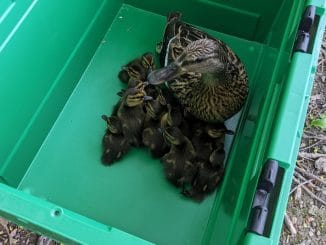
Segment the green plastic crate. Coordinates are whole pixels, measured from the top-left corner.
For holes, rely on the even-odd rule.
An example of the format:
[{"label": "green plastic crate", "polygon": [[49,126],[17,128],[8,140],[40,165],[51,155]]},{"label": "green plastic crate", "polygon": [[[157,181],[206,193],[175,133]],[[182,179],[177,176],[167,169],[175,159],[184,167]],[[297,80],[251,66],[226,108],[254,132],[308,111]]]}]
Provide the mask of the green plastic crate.
[{"label": "green plastic crate", "polygon": [[[82,1],[18,0],[0,0],[0,7],[0,185],[0,215],[36,231],[67,243],[100,244],[277,244],[279,238],[315,70],[325,24],[325,0],[298,1],[294,0],[254,1],[226,0],[151,1],[145,0],[86,0]],[[101,140],[106,126],[99,116],[109,113],[117,99],[116,93],[124,86],[117,80],[117,73],[123,64],[147,51],[155,52],[155,45],[162,38],[167,13],[175,10],[182,11],[185,21],[201,27],[211,34],[223,40],[232,47],[243,61],[249,74],[250,94],[241,114],[228,121],[229,127],[236,129],[236,137],[227,139],[228,156],[225,179],[219,189],[200,204],[185,199],[164,178],[161,165],[144,149],[133,149],[120,163],[108,168],[100,164]],[[280,167],[278,180],[270,202],[269,213],[264,234],[260,235],[249,231],[252,205],[262,168],[268,159],[276,160]],[[307,5],[316,6],[316,17],[311,33],[308,52],[293,52],[299,24]]]}]

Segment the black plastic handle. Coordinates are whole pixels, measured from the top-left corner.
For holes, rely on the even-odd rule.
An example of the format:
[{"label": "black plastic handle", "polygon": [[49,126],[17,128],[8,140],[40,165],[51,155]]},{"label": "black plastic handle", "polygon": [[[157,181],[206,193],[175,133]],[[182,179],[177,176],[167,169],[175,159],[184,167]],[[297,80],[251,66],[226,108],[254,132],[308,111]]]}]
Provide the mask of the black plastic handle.
[{"label": "black plastic handle", "polygon": [[263,236],[265,229],[265,227],[269,211],[269,207],[270,195],[274,188],[276,182],[279,165],[277,161],[273,160],[268,160],[265,164],[257,186],[255,197],[252,205],[251,220],[248,228],[250,231]]},{"label": "black plastic handle", "polygon": [[268,160],[264,167],[258,186],[258,189],[262,189],[269,193],[271,192],[275,184],[278,170],[278,162],[274,160]]},{"label": "black plastic handle", "polygon": [[259,235],[263,235],[267,218],[268,216],[268,208],[263,206],[259,206],[255,208],[254,208],[252,212],[252,222],[250,228],[251,231]]},{"label": "black plastic handle", "polygon": [[311,5],[307,7],[303,15],[299,26],[299,30],[303,31],[304,32],[309,33],[314,21],[316,13],[316,7]]},{"label": "black plastic handle", "polygon": [[306,8],[306,9],[301,19],[298,30],[297,35],[297,37],[294,48],[294,52],[298,52],[296,51],[307,53],[308,51],[310,40],[310,32],[315,20],[316,12],[316,7],[311,5]]}]

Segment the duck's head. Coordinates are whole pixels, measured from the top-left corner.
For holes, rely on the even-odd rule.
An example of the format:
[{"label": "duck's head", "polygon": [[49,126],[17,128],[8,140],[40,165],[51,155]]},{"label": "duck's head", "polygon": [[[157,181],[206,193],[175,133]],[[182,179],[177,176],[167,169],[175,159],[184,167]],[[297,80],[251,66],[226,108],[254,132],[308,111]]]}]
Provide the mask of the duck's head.
[{"label": "duck's head", "polygon": [[212,73],[216,73],[220,72],[225,69],[225,62],[221,56],[220,47],[217,41],[210,39],[200,39],[190,43],[184,50],[181,55],[176,58],[176,60],[165,67],[154,71],[149,74],[147,79],[149,83],[155,85],[160,84],[166,81],[169,81],[182,75],[191,72],[206,74]]},{"label": "duck's head", "polygon": [[113,134],[118,134],[122,132],[122,126],[121,122],[119,118],[115,116],[107,117],[106,115],[102,115],[102,119],[106,121],[107,123],[107,127],[109,131]]}]

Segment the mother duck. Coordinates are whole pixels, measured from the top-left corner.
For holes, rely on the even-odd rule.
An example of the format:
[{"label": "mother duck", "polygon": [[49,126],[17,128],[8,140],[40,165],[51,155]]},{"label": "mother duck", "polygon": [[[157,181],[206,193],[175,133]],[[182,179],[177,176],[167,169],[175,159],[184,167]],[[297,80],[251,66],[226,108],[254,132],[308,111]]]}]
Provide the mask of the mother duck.
[{"label": "mother duck", "polygon": [[209,122],[223,122],[238,112],[242,107],[248,94],[248,81],[246,72],[244,66],[236,54],[223,42],[192,26],[181,21],[181,15],[178,11],[169,14],[163,38],[159,51],[161,64],[163,68],[153,71],[148,76],[148,83],[156,85],[166,82],[168,86],[173,92],[185,109],[187,111],[198,119]]}]

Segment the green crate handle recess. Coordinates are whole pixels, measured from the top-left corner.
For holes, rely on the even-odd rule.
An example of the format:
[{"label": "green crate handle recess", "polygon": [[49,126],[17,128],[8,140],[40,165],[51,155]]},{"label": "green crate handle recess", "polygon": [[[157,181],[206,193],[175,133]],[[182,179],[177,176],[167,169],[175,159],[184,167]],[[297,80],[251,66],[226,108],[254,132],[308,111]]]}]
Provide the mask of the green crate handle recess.
[{"label": "green crate handle recess", "polygon": [[326,3],[323,1],[308,1],[305,7],[316,6],[316,14],[319,19],[318,26],[316,29],[315,39],[309,41],[314,44],[313,49],[309,52],[301,52],[297,51],[293,53],[291,66],[285,87],[278,106],[278,112],[275,119],[274,124],[273,134],[270,140],[270,144],[267,156],[268,159],[276,160],[284,170],[283,183],[286,182],[280,190],[275,212],[274,221],[272,225],[269,238],[252,232],[248,232],[243,243],[244,244],[278,244],[289,194],[293,175],[300,143],[310,96],[316,70],[316,66],[325,28],[326,20],[325,15]]}]

